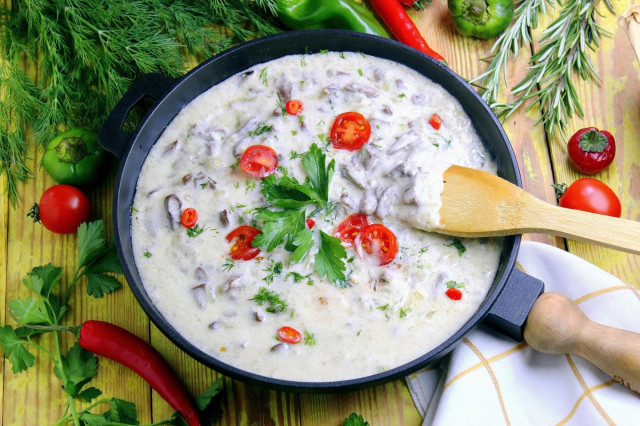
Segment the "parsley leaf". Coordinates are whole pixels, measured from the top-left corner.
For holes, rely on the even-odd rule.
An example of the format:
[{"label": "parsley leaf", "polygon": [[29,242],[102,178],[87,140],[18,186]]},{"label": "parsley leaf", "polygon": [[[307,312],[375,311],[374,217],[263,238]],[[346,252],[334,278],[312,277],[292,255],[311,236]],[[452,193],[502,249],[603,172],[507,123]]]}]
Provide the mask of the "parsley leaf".
[{"label": "parsley leaf", "polygon": [[307,229],[303,229],[295,235],[295,237],[292,242],[292,244],[297,247],[292,254],[291,259],[291,263],[297,263],[301,262],[313,246],[313,234],[311,230]]},{"label": "parsley leaf", "polygon": [[[71,396],[75,398],[79,396],[82,387],[90,381],[95,376],[97,368],[97,360],[95,355],[91,352],[84,349],[76,342],[70,349],[66,356],[61,356],[61,361],[54,369],[54,373],[58,378],[62,379],[66,376],[67,382],[62,385],[63,389]],[[90,392],[88,388],[89,394],[85,393],[84,397],[95,395],[97,390]]]},{"label": "parsley leaf", "polygon": [[451,243],[447,244],[448,247],[455,247],[457,250],[460,257],[466,252],[466,248],[459,239],[455,238]]},{"label": "parsley leaf", "polygon": [[365,421],[362,415],[357,415],[356,413],[352,412],[349,416],[348,418],[345,418],[343,426],[369,426],[369,422]]},{"label": "parsley leaf", "polygon": [[33,354],[31,354],[27,348],[28,342],[18,338],[14,329],[9,325],[5,325],[4,327],[0,327],[0,344],[2,347],[4,352],[4,356],[10,360],[13,373],[18,373],[23,371],[34,365],[35,358]]},{"label": "parsley leaf", "polygon": [[108,294],[121,287],[117,279],[107,273],[121,274],[122,270],[113,240],[106,242],[104,236],[104,226],[102,221],[82,223],[78,229],[78,270],[84,268],[79,276],[86,275],[88,279],[87,292],[91,297],[101,298],[106,293]]},{"label": "parsley leaf", "polygon": [[201,420],[204,424],[212,424],[222,416],[222,396],[221,392],[223,388],[223,383],[221,378],[217,378],[213,384],[195,399],[196,406],[199,412]]},{"label": "parsley leaf", "polygon": [[304,210],[290,210],[278,211],[264,210],[256,216],[256,219],[265,221],[265,225],[261,229],[262,233],[256,236],[252,243],[253,246],[269,252],[282,243],[286,238],[288,242],[292,243],[296,234],[306,227]]},{"label": "parsley leaf", "polygon": [[261,192],[269,204],[276,207],[287,208],[300,208],[304,206],[321,200],[315,199],[311,189],[301,184],[296,178],[288,176],[283,176],[278,179],[273,174],[261,180],[262,186]]},{"label": "parsley leaf", "polygon": [[97,298],[103,297],[105,293],[109,294],[121,287],[120,283],[115,277],[98,273],[89,272],[86,275],[88,279],[87,293],[91,296]]},{"label": "parsley leaf", "polygon": [[[332,283],[343,283],[346,279],[344,272],[346,269],[345,263],[341,260],[347,257],[346,251],[340,240],[325,233],[320,231],[320,237],[321,244],[319,249],[315,256],[315,270],[321,277],[326,276]],[[344,286],[344,284],[339,286]]]},{"label": "parsley leaf", "polygon": [[302,162],[303,166],[307,172],[310,185],[316,195],[316,199],[319,199],[323,204],[329,201],[329,185],[335,170],[335,160],[332,160],[326,167],[326,156],[318,146],[314,142],[311,146],[308,152],[303,155]]},{"label": "parsley leaf", "polygon": [[130,402],[115,398],[112,398],[109,402],[110,406],[110,410],[104,413],[104,417],[111,423],[117,423],[133,425],[140,424],[137,420],[137,411],[135,406],[136,405]]}]

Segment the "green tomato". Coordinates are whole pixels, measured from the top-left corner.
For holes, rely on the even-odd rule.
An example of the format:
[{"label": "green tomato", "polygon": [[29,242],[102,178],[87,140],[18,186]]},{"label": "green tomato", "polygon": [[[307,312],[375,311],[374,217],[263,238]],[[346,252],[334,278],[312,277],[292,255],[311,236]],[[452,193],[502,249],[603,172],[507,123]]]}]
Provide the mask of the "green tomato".
[{"label": "green tomato", "polygon": [[511,21],[514,15],[514,4],[513,0],[449,0],[448,5],[450,13],[453,18],[454,24],[458,32],[463,35],[473,37],[485,39],[489,39],[497,36],[507,28]]},{"label": "green tomato", "polygon": [[100,177],[105,158],[105,152],[99,145],[96,133],[82,129],[71,129],[60,134],[50,141],[48,145],[42,161],[44,168],[56,183],[78,186],[85,186],[94,183]]}]

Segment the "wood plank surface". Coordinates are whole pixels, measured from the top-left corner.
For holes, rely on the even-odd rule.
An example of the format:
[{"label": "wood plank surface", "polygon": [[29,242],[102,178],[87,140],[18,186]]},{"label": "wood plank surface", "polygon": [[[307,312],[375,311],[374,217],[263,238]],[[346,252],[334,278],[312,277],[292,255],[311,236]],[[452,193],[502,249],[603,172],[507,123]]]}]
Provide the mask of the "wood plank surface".
[{"label": "wood plank surface", "polygon": [[[608,183],[621,197],[624,217],[640,221],[640,66],[636,63],[624,32],[618,30],[615,18],[605,14],[604,26],[616,35],[604,41],[602,50],[593,59],[603,80],[603,84],[581,83],[579,93],[587,116],[571,120],[569,132],[590,125],[610,130],[616,137],[619,149],[614,165],[595,177]],[[246,384],[224,377],[223,415],[218,425],[339,425],[351,411],[359,413],[373,425],[419,425],[422,421],[403,380],[363,390],[339,394],[300,394],[279,392]],[[8,317],[7,300],[25,296],[26,292],[20,283],[30,268],[50,262],[66,268],[62,281],[67,282],[76,265],[76,237],[55,235],[25,217],[27,210],[53,182],[39,166],[41,153],[32,146],[29,162],[35,177],[21,187],[22,201],[18,208],[9,207],[4,177],[0,178],[0,230],[0,317],[2,324],[14,322]],[[67,324],[79,324],[86,319],[101,319],[116,323],[152,343],[167,359],[187,385],[192,394],[199,394],[221,376],[192,359],[174,345],[150,323],[122,278],[123,289],[102,299],[87,298],[84,283],[76,288],[71,299],[72,307],[66,318]],[[541,113],[535,108],[514,114],[504,125],[517,157],[525,189],[547,202],[556,203],[551,184],[555,182],[570,182],[583,176],[572,168],[567,159],[564,142],[547,136],[540,125],[535,125]],[[66,401],[58,378],[53,375],[51,361],[39,353],[36,367],[20,374],[13,374],[7,360],[2,363],[2,398],[0,402],[0,423],[8,425],[43,425],[55,423],[60,417]],[[463,37],[457,34],[449,17],[445,2],[434,2],[425,12],[409,12],[430,45],[447,59],[451,69],[468,79],[480,74],[486,65],[479,60],[489,55],[492,43]],[[136,403],[141,422],[158,421],[171,415],[173,411],[144,381],[126,368],[101,358],[95,383],[107,397],[117,397]],[[569,250],[632,284],[640,287],[640,257],[570,241],[566,244]],[[91,218],[105,220],[108,235],[112,236],[111,204],[116,167],[113,163],[107,178],[88,193],[95,209]],[[512,85],[524,76],[531,47],[526,47],[507,75]],[[545,235],[528,235],[524,237],[565,248],[565,241]],[[71,345],[74,338],[68,333],[63,339],[64,348]],[[627,6],[621,1],[614,1],[615,10],[619,13]],[[51,339],[43,338],[41,344],[49,347]],[[26,69],[33,74],[38,70]]]}]

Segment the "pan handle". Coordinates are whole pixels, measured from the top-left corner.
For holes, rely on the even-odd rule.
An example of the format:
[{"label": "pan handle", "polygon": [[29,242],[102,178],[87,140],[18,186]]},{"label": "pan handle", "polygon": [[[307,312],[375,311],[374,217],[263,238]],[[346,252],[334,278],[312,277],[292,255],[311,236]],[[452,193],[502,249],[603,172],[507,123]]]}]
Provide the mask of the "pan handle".
[{"label": "pan handle", "polygon": [[544,283],[538,279],[528,275],[515,268],[514,268],[506,283],[501,293],[483,320],[483,323],[489,326],[497,331],[510,337],[518,341],[524,341],[524,329],[526,320],[535,302],[544,290]]},{"label": "pan handle", "polygon": [[120,160],[129,147],[132,134],[124,131],[122,127],[127,116],[132,109],[143,97],[148,96],[154,99],[156,102],[163,97],[178,79],[168,77],[161,74],[154,73],[140,76],[131,86],[114,108],[104,122],[100,130],[98,138],[99,144],[107,151],[113,154]]}]

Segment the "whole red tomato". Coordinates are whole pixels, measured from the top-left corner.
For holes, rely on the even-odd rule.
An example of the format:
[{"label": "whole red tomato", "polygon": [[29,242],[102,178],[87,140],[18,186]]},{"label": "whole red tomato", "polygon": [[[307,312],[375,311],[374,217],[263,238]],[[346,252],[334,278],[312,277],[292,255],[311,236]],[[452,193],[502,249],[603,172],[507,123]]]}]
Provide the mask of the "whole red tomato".
[{"label": "whole red tomato", "polygon": [[615,156],[616,149],[614,136],[609,132],[592,127],[578,130],[570,139],[568,143],[568,153],[571,160],[576,167],[585,174],[595,174],[609,166]]},{"label": "whole red tomato", "polygon": [[621,204],[615,193],[604,183],[595,179],[589,178],[582,178],[570,185],[559,200],[559,206],[567,208],[574,209],[617,217],[621,217]]},{"label": "whole red tomato", "polygon": [[72,186],[61,184],[50,187],[42,194],[38,208],[40,221],[47,229],[55,233],[66,234],[75,232],[80,224],[89,221],[91,213],[91,205],[89,200],[82,191]]}]

